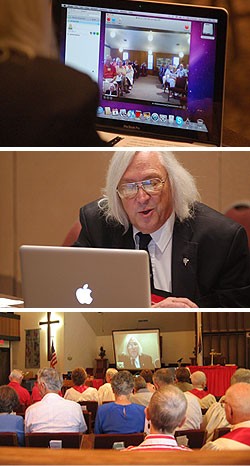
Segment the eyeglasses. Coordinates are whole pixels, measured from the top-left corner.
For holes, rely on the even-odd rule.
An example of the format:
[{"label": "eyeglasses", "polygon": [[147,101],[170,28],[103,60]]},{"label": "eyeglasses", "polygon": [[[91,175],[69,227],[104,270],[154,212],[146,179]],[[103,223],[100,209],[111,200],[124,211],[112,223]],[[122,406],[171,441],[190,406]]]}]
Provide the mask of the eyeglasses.
[{"label": "eyeglasses", "polygon": [[121,184],[116,190],[118,194],[121,199],[130,199],[134,198],[137,194],[139,190],[139,188],[142,188],[147,194],[152,195],[158,194],[163,188],[163,186],[166,180],[162,180],[159,178],[152,178],[150,179],[136,182],[126,183]]}]

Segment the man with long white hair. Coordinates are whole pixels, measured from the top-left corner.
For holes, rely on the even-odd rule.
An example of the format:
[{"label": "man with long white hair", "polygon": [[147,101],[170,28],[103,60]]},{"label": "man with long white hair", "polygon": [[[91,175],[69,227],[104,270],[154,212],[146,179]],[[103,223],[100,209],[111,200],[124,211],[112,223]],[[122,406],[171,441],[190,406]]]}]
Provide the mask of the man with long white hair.
[{"label": "man with long white hair", "polygon": [[163,151],[131,151],[115,153],[109,166],[104,197],[81,208],[80,217],[82,228],[75,246],[132,249],[148,249],[151,266],[151,282],[152,294],[157,296],[153,301],[155,307],[187,308],[208,307],[248,307],[250,300],[250,266],[247,236],[243,227],[203,204],[199,202],[199,195],[193,177],[177,160],[171,152]]}]

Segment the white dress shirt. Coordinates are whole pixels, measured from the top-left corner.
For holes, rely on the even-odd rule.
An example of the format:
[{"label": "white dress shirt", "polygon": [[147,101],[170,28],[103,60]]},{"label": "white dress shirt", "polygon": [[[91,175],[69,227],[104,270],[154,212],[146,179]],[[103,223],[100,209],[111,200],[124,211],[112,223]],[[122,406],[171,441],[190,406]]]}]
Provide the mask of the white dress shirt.
[{"label": "white dress shirt", "polygon": [[[160,229],[150,234],[152,238],[148,246],[148,250],[150,255],[152,267],[154,282],[154,288],[165,291],[172,292],[172,244],[173,232],[175,220],[175,214],[174,211],[168,219]],[[140,231],[133,226],[133,235],[135,243],[135,248],[139,250],[139,238],[135,235]]]},{"label": "white dress shirt", "polygon": [[86,423],[83,416],[81,406],[74,401],[67,400],[55,393],[47,393],[42,399],[42,400],[28,407],[25,413],[25,432],[29,433],[36,432],[85,432],[87,429]]},{"label": "white dress shirt", "polygon": [[102,385],[101,385],[98,390],[98,404],[100,405],[104,403],[102,402],[109,401],[114,401],[115,399],[115,397],[110,383],[106,383]]},{"label": "white dress shirt", "polygon": [[89,387],[81,393],[73,388],[72,386],[71,388],[67,389],[65,393],[64,398],[70,400],[78,402],[83,401],[98,401],[98,393],[97,389],[93,387]]},{"label": "white dress shirt", "polygon": [[188,392],[184,392],[184,394],[187,400],[187,406],[186,419],[185,423],[181,426],[181,430],[196,429],[200,429],[200,428],[202,421],[202,413],[200,405],[198,400],[196,396],[191,393],[187,391]]}]

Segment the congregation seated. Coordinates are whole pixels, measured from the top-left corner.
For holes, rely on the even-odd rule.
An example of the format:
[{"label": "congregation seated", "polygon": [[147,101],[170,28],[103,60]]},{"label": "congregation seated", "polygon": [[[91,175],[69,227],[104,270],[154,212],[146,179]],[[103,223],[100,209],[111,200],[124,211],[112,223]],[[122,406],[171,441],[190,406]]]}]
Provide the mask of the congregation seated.
[{"label": "congregation seated", "polygon": [[250,450],[250,383],[239,382],[241,383],[236,383],[230,386],[226,392],[224,401],[226,417],[227,420],[232,427],[230,432],[213,441],[207,443],[201,448],[207,450]]},{"label": "congregation seated", "polygon": [[175,430],[184,424],[187,405],[187,401],[183,392],[173,385],[168,385],[161,389],[156,391],[152,396],[148,406],[145,410],[147,419],[150,423],[150,432],[139,446],[128,447],[126,451],[174,451],[178,450],[185,451],[191,451],[189,448],[183,445],[178,445],[174,435]]},{"label": "congregation seated", "polygon": [[[187,402],[187,409],[185,422],[182,426],[182,430],[195,429],[199,429],[201,425],[202,421],[202,414],[200,405],[197,398],[192,394],[188,391],[183,393],[186,398]],[[153,378],[154,383],[156,390],[162,389],[168,385],[174,385],[175,381],[174,373],[170,369],[166,368],[162,368],[155,371]]]},{"label": "congregation seated", "polygon": [[52,368],[46,368],[38,370],[38,386],[42,399],[27,408],[25,414],[25,433],[42,432],[86,432],[87,428],[80,405],[73,401],[64,399],[63,397],[59,395],[62,385],[62,378],[56,370]]},{"label": "congregation seated", "polygon": [[202,409],[204,408],[208,408],[214,403],[216,403],[216,399],[215,396],[207,391],[206,386],[207,381],[206,380],[206,376],[204,372],[200,371],[196,371],[191,374],[191,380],[193,387],[193,389],[189,392],[195,395],[198,399]]},{"label": "congregation seated", "polygon": [[75,368],[72,372],[72,380],[74,385],[70,388],[66,390],[64,397],[65,399],[74,401],[78,402],[85,401],[98,401],[98,392],[96,388],[87,386],[85,382],[87,381],[88,376],[84,368]]},{"label": "congregation seated", "polygon": [[[223,395],[219,401],[211,405],[204,416],[202,424],[202,427],[206,429],[207,433],[207,442],[211,441],[214,437],[214,433],[217,429],[225,427],[232,427],[226,417],[225,407],[224,403],[225,395]],[[242,382],[250,384],[250,370],[243,368],[239,368],[233,374],[230,381],[230,385]]]},{"label": "congregation seated", "polygon": [[113,377],[118,371],[114,368],[108,368],[105,375],[106,383],[105,383],[99,387],[98,392],[98,404],[100,405],[104,403],[105,402],[110,402],[115,400],[115,397],[112,389],[111,382],[111,381]]},{"label": "congregation seated", "polygon": [[15,369],[13,370],[12,370],[9,376],[10,381],[8,385],[14,389],[18,395],[20,407],[19,410],[24,412],[27,407],[31,404],[31,399],[30,394],[26,388],[21,385],[22,383],[23,377],[23,373],[21,370]]},{"label": "congregation seated", "polygon": [[15,414],[15,412],[19,404],[19,400],[17,392],[13,388],[8,385],[2,385],[0,388],[0,432],[12,432],[17,434],[18,442],[19,446],[24,446],[24,424],[23,417]]},{"label": "congregation seated", "polygon": [[193,385],[191,383],[190,376],[190,372],[188,368],[184,367],[179,367],[178,369],[177,367],[175,374],[176,382],[176,386],[184,392],[189,391],[193,389]]},{"label": "congregation seated", "polygon": [[130,400],[132,403],[136,403],[141,405],[144,406],[148,406],[149,403],[152,396],[153,392],[148,389],[147,386],[145,379],[141,376],[139,375],[134,377],[134,385],[133,392],[130,396]]},{"label": "congregation seated", "polygon": [[115,398],[114,402],[107,403],[98,407],[97,413],[95,421],[95,426],[94,430],[95,434],[110,433],[130,433],[143,432],[144,430],[145,419],[144,406],[132,403],[129,398],[133,389],[134,383],[132,374],[128,371],[123,370],[114,375],[111,381],[112,390],[113,390]]}]

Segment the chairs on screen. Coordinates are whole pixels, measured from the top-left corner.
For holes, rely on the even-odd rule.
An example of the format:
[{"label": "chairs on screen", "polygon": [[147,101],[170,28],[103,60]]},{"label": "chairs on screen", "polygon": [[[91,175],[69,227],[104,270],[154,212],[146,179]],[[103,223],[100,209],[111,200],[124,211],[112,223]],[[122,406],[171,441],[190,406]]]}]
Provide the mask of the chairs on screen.
[{"label": "chairs on screen", "polygon": [[114,448],[114,444],[121,444],[123,445],[121,446],[126,448],[131,445],[136,446],[140,444],[144,440],[145,434],[143,433],[134,433],[130,434],[95,434],[94,437],[94,449],[110,449]]},{"label": "chairs on screen", "polygon": [[0,432],[0,446],[18,446],[18,441],[17,434],[14,432]]},{"label": "chairs on screen", "polygon": [[50,440],[62,440],[62,448],[80,448],[83,434],[78,432],[55,432],[51,433],[43,432],[37,433],[25,433],[25,444],[27,447],[50,448]]},{"label": "chairs on screen", "polygon": [[188,447],[192,449],[199,449],[205,444],[206,440],[207,433],[206,430],[202,429],[191,429],[187,430],[177,430],[175,431],[175,435],[176,439],[181,436],[186,436],[188,439]]}]

